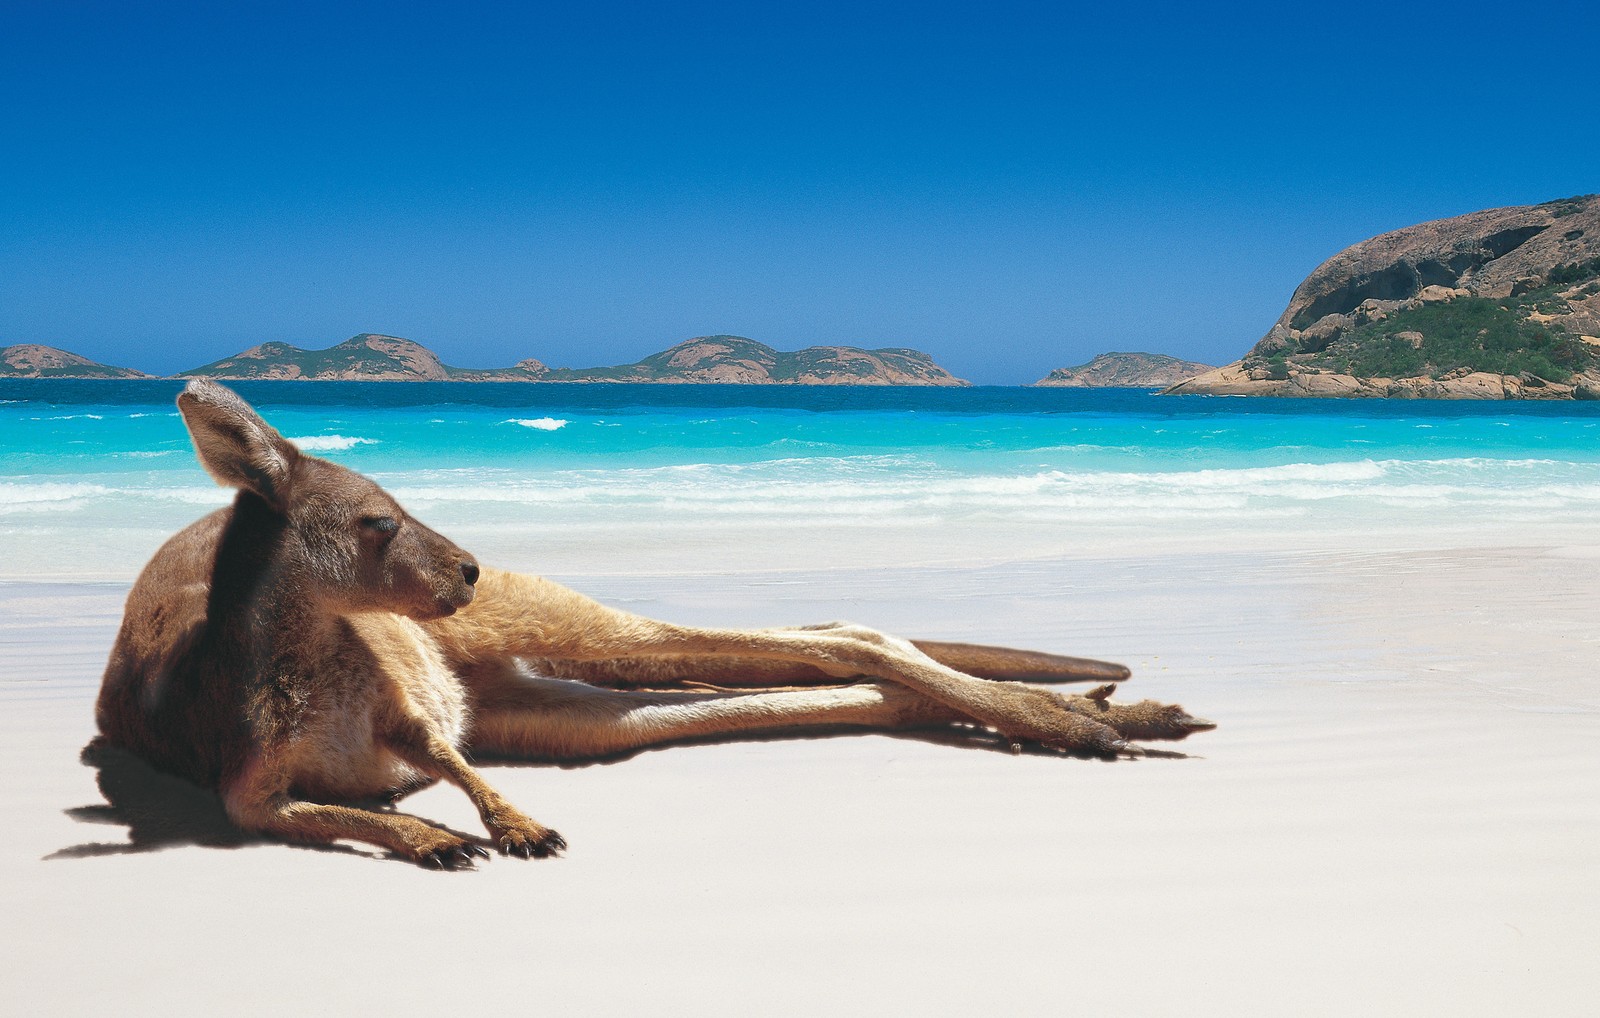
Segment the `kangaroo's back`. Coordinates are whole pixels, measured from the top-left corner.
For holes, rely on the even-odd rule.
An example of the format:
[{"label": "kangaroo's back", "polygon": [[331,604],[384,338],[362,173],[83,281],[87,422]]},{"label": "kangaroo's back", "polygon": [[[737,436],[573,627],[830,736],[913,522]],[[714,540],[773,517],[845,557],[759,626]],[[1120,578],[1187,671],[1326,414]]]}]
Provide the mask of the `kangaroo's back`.
[{"label": "kangaroo's back", "polygon": [[106,739],[169,771],[209,787],[219,787],[225,774],[238,769],[241,756],[242,683],[219,656],[215,628],[207,625],[216,555],[235,512],[232,507],[215,512],[190,525],[165,543],[141,573],[127,598],[122,623],[107,665],[96,707],[97,724]]}]

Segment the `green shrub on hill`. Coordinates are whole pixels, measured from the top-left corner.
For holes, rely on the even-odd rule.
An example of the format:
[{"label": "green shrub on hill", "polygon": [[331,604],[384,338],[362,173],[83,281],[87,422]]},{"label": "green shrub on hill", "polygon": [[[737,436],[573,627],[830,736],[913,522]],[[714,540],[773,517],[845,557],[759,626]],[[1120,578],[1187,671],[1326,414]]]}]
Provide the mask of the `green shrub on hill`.
[{"label": "green shrub on hill", "polygon": [[1541,207],[1551,208],[1555,218],[1562,218],[1579,213],[1585,209],[1593,195],[1580,195],[1551,201],[1543,203]]},{"label": "green shrub on hill", "polygon": [[1546,281],[1546,285],[1565,286],[1598,276],[1600,276],[1600,256],[1585,261],[1559,266],[1549,272]]},{"label": "green shrub on hill", "polygon": [[[1337,370],[1360,377],[1436,377],[1456,369],[1515,375],[1526,372],[1551,381],[1564,381],[1592,364],[1594,355],[1586,343],[1530,319],[1498,301],[1465,296],[1449,302],[1427,304],[1399,311],[1350,331],[1324,353],[1324,362]],[[1417,333],[1423,337],[1419,343],[1401,333]]]}]

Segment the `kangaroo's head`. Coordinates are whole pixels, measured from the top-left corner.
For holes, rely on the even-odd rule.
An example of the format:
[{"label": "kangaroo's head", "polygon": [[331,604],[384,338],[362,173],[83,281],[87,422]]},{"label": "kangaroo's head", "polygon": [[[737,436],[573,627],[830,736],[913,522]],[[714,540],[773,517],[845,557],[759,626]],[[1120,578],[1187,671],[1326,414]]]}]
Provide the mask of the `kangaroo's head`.
[{"label": "kangaroo's head", "polygon": [[209,380],[196,379],[178,396],[178,405],[202,465],[222,485],[235,487],[263,503],[278,526],[273,569],[299,586],[295,593],[336,612],[390,611],[422,620],[448,616],[472,600],[479,570],[474,559],[450,541],[412,517],[376,483],[342,466],[301,453],[233,392]]}]

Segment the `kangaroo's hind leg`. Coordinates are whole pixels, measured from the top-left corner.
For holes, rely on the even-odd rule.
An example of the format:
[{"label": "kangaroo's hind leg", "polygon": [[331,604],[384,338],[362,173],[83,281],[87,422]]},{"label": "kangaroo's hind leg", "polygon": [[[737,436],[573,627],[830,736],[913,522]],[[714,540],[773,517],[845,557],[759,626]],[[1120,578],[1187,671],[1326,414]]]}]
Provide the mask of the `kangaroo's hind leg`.
[{"label": "kangaroo's hind leg", "polygon": [[[474,725],[468,740],[473,753],[533,760],[593,759],[674,742],[752,734],[796,732],[841,726],[884,731],[955,731],[951,725],[972,723],[965,713],[894,682],[863,681],[828,687],[716,693],[598,688],[584,683],[531,675],[514,665],[491,663],[474,667],[463,674],[474,701]],[[1109,703],[1107,685],[1085,695],[1062,698],[1066,709],[1127,739],[1178,739],[1211,725],[1170,706],[1148,701],[1129,704]]]},{"label": "kangaroo's hind leg", "polygon": [[[1101,703],[1103,698],[1071,698],[1022,683],[985,681],[949,667],[906,641],[860,627],[838,626],[806,631],[770,629],[742,630],[675,625],[611,609],[541,578],[484,570],[475,601],[454,616],[427,625],[446,655],[457,667],[513,657],[589,661],[642,657],[702,657],[751,658],[811,665],[832,676],[866,675],[905,687],[1009,738],[1057,749],[1115,754],[1129,748],[1128,741],[1098,708],[1087,708],[1077,700]],[[1161,708],[1171,719],[1159,726],[1164,738],[1178,738],[1212,726],[1173,706]]]},{"label": "kangaroo's hind leg", "polygon": [[474,704],[474,722],[468,741],[473,754],[536,760],[573,760],[601,758],[656,745],[742,734],[792,732],[844,726],[883,730],[939,727],[965,719],[961,713],[892,683],[860,682],[829,687],[724,693],[606,689],[572,681],[534,676],[514,666],[493,663],[476,666],[463,674]]}]

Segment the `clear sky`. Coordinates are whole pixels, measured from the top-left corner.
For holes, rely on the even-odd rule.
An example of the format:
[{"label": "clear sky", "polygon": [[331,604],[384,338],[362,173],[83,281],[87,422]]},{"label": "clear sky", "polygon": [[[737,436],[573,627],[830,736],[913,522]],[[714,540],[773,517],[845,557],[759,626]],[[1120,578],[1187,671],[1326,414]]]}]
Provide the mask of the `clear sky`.
[{"label": "clear sky", "polygon": [[816,343],[917,347],[978,383],[1018,384],[1107,350],[1147,350],[1220,363],[1239,357],[1279,316],[1294,286],[1326,256],[1380,231],[1474,210],[1600,191],[1600,132],[1592,54],[1600,23],[1594,4],[1277,3],[1254,5],[1005,3],[304,3],[0,1],[0,345],[35,341],[155,372],[179,371],[270,339],[321,348],[366,330],[415,338],[458,366],[500,366],[528,356],[566,367],[628,362],[692,336],[734,332],[789,350]]}]

